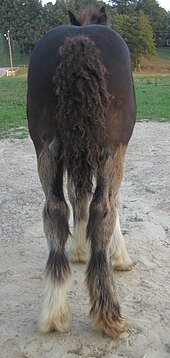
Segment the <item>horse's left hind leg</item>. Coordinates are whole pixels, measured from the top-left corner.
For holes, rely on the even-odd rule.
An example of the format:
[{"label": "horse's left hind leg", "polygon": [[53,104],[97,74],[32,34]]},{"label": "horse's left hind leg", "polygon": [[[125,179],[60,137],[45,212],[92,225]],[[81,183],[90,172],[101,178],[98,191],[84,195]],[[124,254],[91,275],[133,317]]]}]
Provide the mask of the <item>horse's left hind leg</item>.
[{"label": "horse's left hind leg", "polygon": [[45,144],[38,158],[38,169],[41,182],[46,198],[43,214],[44,226],[44,230],[47,240],[49,248],[49,255],[46,267],[46,276],[45,287],[40,320],[40,330],[45,333],[53,330],[62,331],[66,330],[68,325],[69,311],[67,303],[66,296],[70,274],[70,268],[68,260],[65,253],[65,246],[69,233],[68,219],[69,217],[69,209],[66,203],[63,192],[63,165],[61,161],[59,161],[57,154],[57,150],[56,146]]},{"label": "horse's left hind leg", "polygon": [[89,243],[87,242],[86,235],[86,229],[88,220],[90,199],[88,195],[80,199],[77,198],[74,185],[71,179],[68,178],[68,195],[73,209],[74,223],[73,233],[70,246],[70,250],[69,250],[68,254],[70,261],[75,262],[79,262],[84,263],[88,260],[89,256]]},{"label": "horse's left hind leg", "polygon": [[121,232],[119,218],[119,211],[118,213],[119,205],[119,194],[117,194],[115,202],[116,204],[116,223],[115,227],[110,246],[110,250],[111,262],[112,266],[117,270],[124,271],[131,270],[133,265],[133,263],[129,256],[129,255],[126,248],[123,236]]}]

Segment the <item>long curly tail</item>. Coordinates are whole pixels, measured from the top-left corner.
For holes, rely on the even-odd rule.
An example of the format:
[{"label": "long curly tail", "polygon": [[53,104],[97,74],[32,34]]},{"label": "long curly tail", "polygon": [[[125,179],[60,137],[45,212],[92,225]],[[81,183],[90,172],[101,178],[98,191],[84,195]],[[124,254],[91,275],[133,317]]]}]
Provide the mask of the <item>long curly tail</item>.
[{"label": "long curly tail", "polygon": [[91,192],[92,188],[92,179],[102,154],[102,148],[105,137],[105,112],[108,104],[109,94],[107,90],[105,76],[106,70],[100,59],[100,55],[99,51],[96,47],[94,42],[85,36],[74,36],[76,37],[66,39],[63,46],[60,47],[57,61],[58,65],[53,80],[55,93],[57,101],[56,115],[57,131],[60,137],[60,141],[62,148],[62,157],[69,176],[74,183],[77,196],[82,196]]}]

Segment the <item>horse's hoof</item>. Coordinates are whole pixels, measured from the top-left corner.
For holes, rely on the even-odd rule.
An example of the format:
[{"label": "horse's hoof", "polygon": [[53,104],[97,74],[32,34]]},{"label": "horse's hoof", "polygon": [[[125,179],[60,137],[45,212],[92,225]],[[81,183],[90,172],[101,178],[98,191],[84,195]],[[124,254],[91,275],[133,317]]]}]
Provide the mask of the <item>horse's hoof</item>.
[{"label": "horse's hoof", "polygon": [[111,339],[117,339],[127,330],[128,326],[127,319],[124,317],[122,317],[117,320],[108,321],[104,322],[106,321],[95,322],[95,327],[100,330],[101,330],[107,335],[111,337],[113,338]]},{"label": "horse's hoof", "polygon": [[117,271],[131,271],[133,268],[133,263],[129,264],[126,265],[124,264],[118,265],[113,265],[113,268]]},{"label": "horse's hoof", "polygon": [[121,271],[131,271],[133,268],[133,262],[130,258],[126,259],[114,259],[116,258],[112,259],[112,268],[113,266],[114,270]]},{"label": "horse's hoof", "polygon": [[109,336],[113,338],[111,339],[117,339],[126,331],[128,326],[127,321],[125,318],[121,318],[121,319],[117,321],[113,321],[113,323],[108,325],[106,324],[104,327],[104,332]]}]

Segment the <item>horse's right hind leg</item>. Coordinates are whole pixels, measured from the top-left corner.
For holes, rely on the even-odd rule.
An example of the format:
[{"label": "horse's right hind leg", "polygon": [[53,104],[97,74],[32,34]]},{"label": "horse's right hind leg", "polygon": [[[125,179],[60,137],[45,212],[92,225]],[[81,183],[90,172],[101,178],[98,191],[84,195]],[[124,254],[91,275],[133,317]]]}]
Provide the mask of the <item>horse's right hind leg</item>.
[{"label": "horse's right hind leg", "polygon": [[63,165],[59,158],[55,142],[51,144],[45,143],[43,148],[38,156],[38,170],[43,189],[46,197],[46,201],[43,212],[44,230],[47,240],[49,248],[49,255],[46,267],[45,287],[41,313],[40,320],[40,330],[45,333],[53,330],[62,331],[66,330],[68,325],[69,313],[66,296],[70,274],[70,268],[68,260],[65,253],[65,246],[69,233],[68,219],[69,217],[69,209],[64,198],[63,187]]},{"label": "horse's right hind leg", "polygon": [[114,152],[109,154],[105,162],[100,165],[97,177],[97,185],[90,207],[90,212],[87,230],[88,238],[91,245],[91,256],[88,265],[86,275],[86,283],[89,291],[91,306],[90,315],[96,327],[101,329],[114,338],[118,337],[127,327],[126,319],[122,316],[116,292],[112,280],[112,271],[110,265],[110,247],[116,224],[116,217],[117,213],[116,202],[116,196],[119,190],[123,174],[124,155],[126,150],[125,146],[120,145]]},{"label": "horse's right hind leg", "polygon": [[88,260],[89,256],[89,243],[87,242],[86,233],[87,221],[88,223],[89,209],[90,199],[88,195],[82,198],[83,199],[78,199],[75,192],[75,188],[73,182],[68,177],[68,195],[73,209],[74,225],[73,234],[71,240],[70,248],[68,254],[70,261],[75,262],[79,262],[84,263]]}]

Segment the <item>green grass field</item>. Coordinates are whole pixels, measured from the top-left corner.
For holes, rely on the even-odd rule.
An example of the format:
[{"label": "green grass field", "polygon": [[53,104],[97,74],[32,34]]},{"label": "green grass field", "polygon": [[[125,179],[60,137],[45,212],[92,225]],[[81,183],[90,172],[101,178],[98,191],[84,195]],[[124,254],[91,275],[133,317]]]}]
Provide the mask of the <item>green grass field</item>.
[{"label": "green grass field", "polygon": [[12,78],[6,77],[0,78],[0,136],[3,137],[10,135],[13,135],[17,137],[23,137],[26,132],[27,125],[26,114],[26,76],[17,76],[19,77]]},{"label": "green grass field", "polygon": [[[134,80],[137,103],[137,119],[141,121],[145,119],[164,121],[170,121],[170,74],[151,74],[134,73]],[[21,76],[10,78],[4,77],[0,79],[0,137],[13,136],[21,138],[25,137],[28,133],[27,129],[26,110],[26,90],[27,84],[26,76]]]},{"label": "green grass field", "polygon": [[170,74],[140,73],[136,74],[135,72],[134,76],[134,80],[136,96],[137,104],[137,119],[140,120],[149,119],[154,120],[165,121],[170,120]]}]

